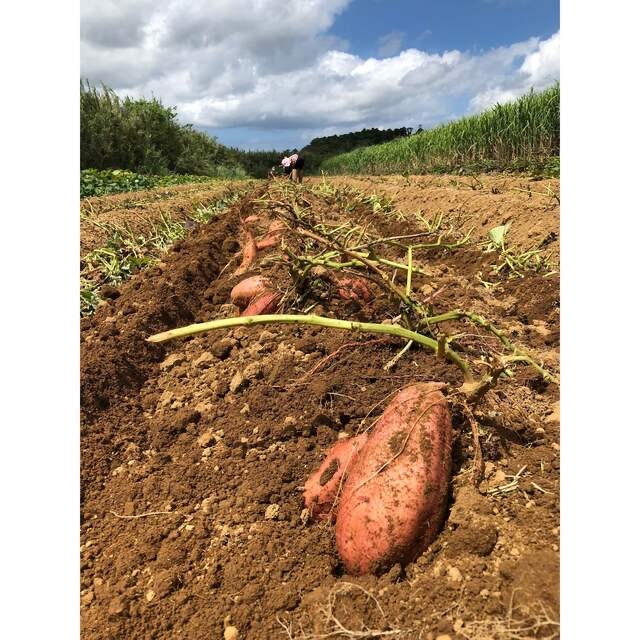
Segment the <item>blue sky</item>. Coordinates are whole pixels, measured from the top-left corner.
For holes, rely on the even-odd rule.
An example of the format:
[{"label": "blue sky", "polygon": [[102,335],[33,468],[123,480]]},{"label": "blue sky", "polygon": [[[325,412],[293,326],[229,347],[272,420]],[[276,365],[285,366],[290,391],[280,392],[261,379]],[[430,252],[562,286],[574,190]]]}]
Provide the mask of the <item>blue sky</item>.
[{"label": "blue sky", "polygon": [[[349,41],[351,50],[364,57],[396,53],[391,46],[399,42],[398,49],[412,47],[434,53],[452,49],[468,50],[474,52],[523,41],[532,36],[547,39],[559,30],[559,0],[443,0],[437,1],[397,0],[354,0],[337,18],[330,32]],[[386,42],[391,49],[381,51],[381,39],[390,34],[395,35]]]},{"label": "blue sky", "polygon": [[81,7],[81,76],[94,84],[103,82],[124,96],[158,98],[167,106],[176,107],[180,121],[212,134],[224,144],[245,149],[300,148],[316,137],[376,127],[422,126],[426,128],[515,99],[532,88],[539,91],[559,80],[559,0],[306,0],[289,4],[274,0],[128,0],[83,0]]}]

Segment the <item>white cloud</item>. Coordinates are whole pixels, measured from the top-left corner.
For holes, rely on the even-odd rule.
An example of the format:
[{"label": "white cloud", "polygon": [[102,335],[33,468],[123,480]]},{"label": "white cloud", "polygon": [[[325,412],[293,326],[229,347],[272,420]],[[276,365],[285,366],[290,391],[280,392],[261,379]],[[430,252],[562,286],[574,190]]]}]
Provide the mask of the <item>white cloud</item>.
[{"label": "white cloud", "polygon": [[535,38],[475,54],[454,50],[436,54],[414,49],[399,51],[403,34],[392,31],[381,40],[384,57],[365,59],[346,51],[347,45],[326,35],[336,17],[351,0],[312,0],[287,4],[274,0],[215,0],[134,0],[124,3],[105,0],[82,0],[81,76],[94,84],[103,82],[121,94],[160,98],[165,105],[176,107],[181,121],[212,128],[251,127],[257,130],[304,130],[312,137],[328,130],[339,132],[373,127],[432,126],[446,118],[457,117],[517,98],[531,88],[542,89],[559,78],[559,32],[544,42]]},{"label": "white cloud", "polygon": [[529,80],[533,87],[542,86],[559,78],[560,66],[560,33],[558,32],[549,39],[541,43],[538,49],[526,57],[520,69],[523,73],[528,74]]}]

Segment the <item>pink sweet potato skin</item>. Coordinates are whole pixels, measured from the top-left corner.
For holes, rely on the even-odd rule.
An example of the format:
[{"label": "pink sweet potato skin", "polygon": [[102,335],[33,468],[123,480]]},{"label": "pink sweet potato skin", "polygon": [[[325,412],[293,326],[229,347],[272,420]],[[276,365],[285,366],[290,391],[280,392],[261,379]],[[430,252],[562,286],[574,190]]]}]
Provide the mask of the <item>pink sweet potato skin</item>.
[{"label": "pink sweet potato skin", "polygon": [[237,284],[231,291],[230,296],[232,303],[241,308],[246,307],[254,299],[265,292],[273,286],[267,278],[258,275],[246,278]]},{"label": "pink sweet potato skin", "polygon": [[403,388],[385,410],[351,468],[344,484],[336,519],[336,540],[339,553],[348,573],[352,575],[376,574],[387,570],[396,563],[404,565],[412,561],[433,542],[444,520],[451,472],[452,429],[449,408],[440,383],[420,383]]},{"label": "pink sweet potato skin", "polygon": [[307,480],[304,486],[304,502],[313,520],[325,520],[331,517],[332,509],[341,484],[343,483],[349,468],[355,461],[359,452],[366,440],[368,434],[364,433],[357,436],[339,441],[331,447],[319,468]]},{"label": "pink sweet potato skin", "polygon": [[257,254],[257,250],[255,238],[253,234],[250,230],[244,230],[244,244],[242,253],[243,257],[242,262],[235,271],[233,275],[239,275],[246,272],[251,265],[255,261]]},{"label": "pink sweet potato skin", "polygon": [[286,230],[286,226],[279,220],[273,220],[269,226],[267,234],[261,239],[256,242],[257,249],[260,250],[277,246],[280,240],[282,233]]},{"label": "pink sweet potato skin", "polygon": [[280,294],[273,292],[266,292],[249,305],[241,314],[241,316],[246,316],[259,315],[273,313],[277,310],[278,305],[280,301]]}]

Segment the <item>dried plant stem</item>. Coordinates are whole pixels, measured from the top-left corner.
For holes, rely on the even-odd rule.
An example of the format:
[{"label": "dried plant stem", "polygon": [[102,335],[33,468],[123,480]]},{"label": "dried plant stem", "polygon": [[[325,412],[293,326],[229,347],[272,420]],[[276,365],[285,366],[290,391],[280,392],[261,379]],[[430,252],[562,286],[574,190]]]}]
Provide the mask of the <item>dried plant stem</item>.
[{"label": "dried plant stem", "polygon": [[472,478],[474,486],[478,487],[484,476],[485,465],[480,442],[478,424],[472,412],[464,401],[462,405],[472,430],[474,446],[473,474]]}]

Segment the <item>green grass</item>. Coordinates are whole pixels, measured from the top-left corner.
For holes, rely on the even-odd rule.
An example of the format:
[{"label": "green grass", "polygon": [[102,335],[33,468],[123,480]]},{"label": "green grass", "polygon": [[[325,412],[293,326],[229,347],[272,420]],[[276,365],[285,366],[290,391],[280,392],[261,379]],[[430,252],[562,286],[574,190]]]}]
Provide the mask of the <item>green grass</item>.
[{"label": "green grass", "polygon": [[514,102],[503,105],[498,104],[484,113],[445,124],[412,136],[405,137],[385,144],[362,148],[326,160],[321,166],[322,171],[332,174],[406,174],[447,173],[464,169],[469,172],[506,171],[528,171],[538,175],[559,175],[560,115],[560,86],[556,85],[540,93],[530,92]]},{"label": "green grass", "polygon": [[245,178],[244,172],[234,176],[234,171],[224,167],[219,167],[219,173],[216,177],[174,174],[164,176],[140,174],[125,170],[102,170],[88,169],[80,172],[80,198],[99,196],[142,190],[163,186],[169,186],[192,183],[205,183],[223,179]]}]

